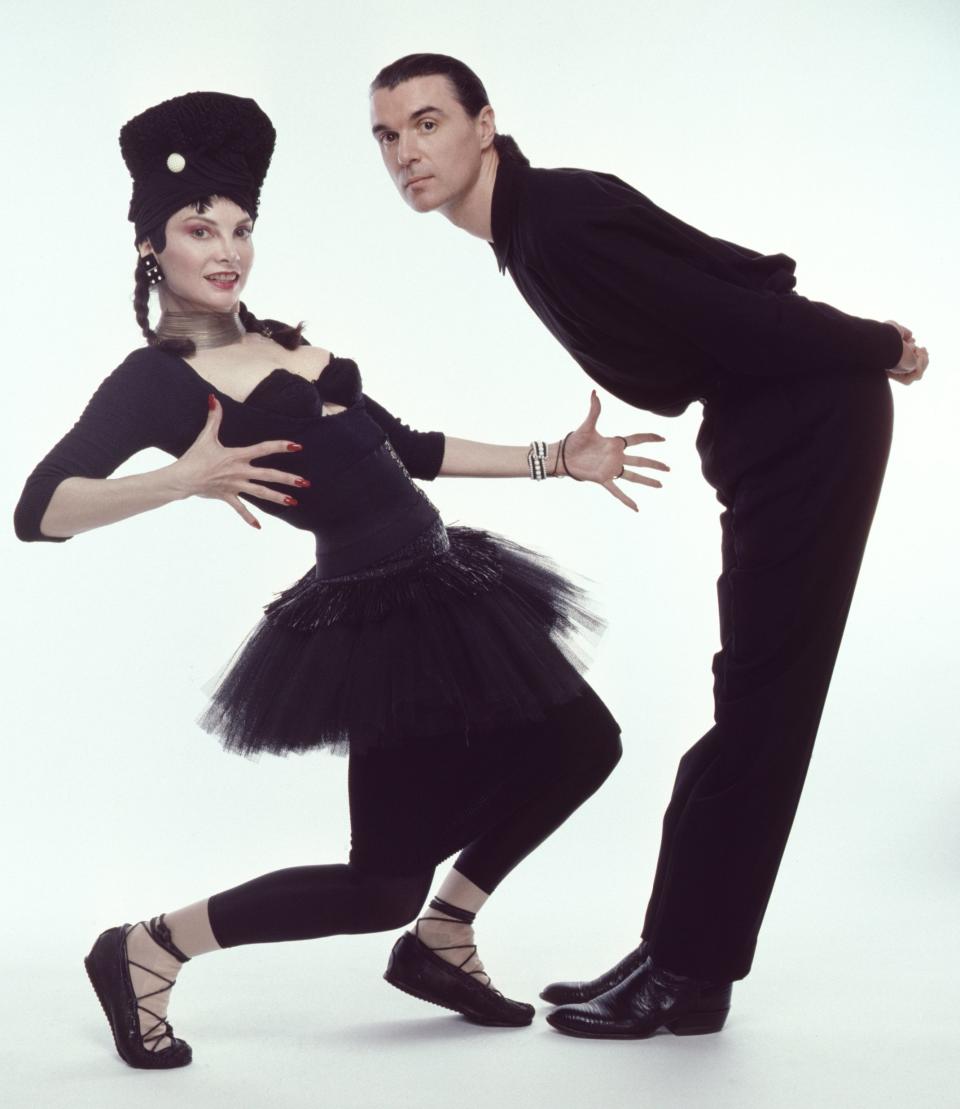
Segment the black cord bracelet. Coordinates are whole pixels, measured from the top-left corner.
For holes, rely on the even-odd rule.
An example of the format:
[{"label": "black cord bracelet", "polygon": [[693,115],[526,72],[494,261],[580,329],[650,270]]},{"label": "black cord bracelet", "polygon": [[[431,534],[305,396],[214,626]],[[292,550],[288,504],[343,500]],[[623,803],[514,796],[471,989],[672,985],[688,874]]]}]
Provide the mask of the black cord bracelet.
[{"label": "black cord bracelet", "polygon": [[578,478],[569,471],[565,457],[565,451],[566,441],[573,432],[570,432],[562,439],[559,454],[562,461],[564,470],[567,476],[571,477],[577,481],[582,481],[583,479]]}]

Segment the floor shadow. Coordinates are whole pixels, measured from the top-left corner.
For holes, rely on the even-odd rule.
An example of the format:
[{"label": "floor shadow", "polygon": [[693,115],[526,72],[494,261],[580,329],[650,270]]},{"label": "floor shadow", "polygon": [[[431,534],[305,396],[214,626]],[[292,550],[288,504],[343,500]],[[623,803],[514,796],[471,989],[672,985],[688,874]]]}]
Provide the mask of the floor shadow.
[{"label": "floor shadow", "polygon": [[342,1026],[333,1032],[327,1030],[324,1037],[329,1041],[346,1040],[352,1043],[389,1044],[467,1041],[476,1038],[503,1035],[517,1035],[530,1029],[478,1025],[457,1014],[430,1017],[380,1021],[364,1021]]}]

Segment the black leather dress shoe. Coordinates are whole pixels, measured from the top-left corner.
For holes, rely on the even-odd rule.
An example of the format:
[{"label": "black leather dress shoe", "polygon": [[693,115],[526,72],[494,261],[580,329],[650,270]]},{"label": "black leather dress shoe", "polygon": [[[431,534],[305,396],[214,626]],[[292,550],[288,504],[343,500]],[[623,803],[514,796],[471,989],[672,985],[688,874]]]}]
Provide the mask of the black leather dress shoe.
[{"label": "black leather dress shoe", "polygon": [[392,950],[384,978],[398,989],[420,999],[459,1013],[475,1023],[497,1026],[525,1026],[530,1024],[535,1013],[533,1006],[510,999],[443,959],[412,934],[406,931],[397,941]]},{"label": "black leather dress shoe", "polygon": [[617,986],[589,1002],[561,1007],[547,1015],[547,1021],[559,1031],[576,1036],[599,1038],[646,1038],[663,1028],[677,1035],[695,1035],[716,1032],[723,1027],[730,1005],[733,983],[710,983],[676,974],[658,967],[648,958],[641,966]]},{"label": "black leather dress shoe", "polygon": [[539,995],[543,1000],[556,1005],[585,1002],[592,1000],[617,985],[640,966],[647,956],[646,952],[647,944],[643,940],[640,945],[609,970],[595,979],[588,981],[564,981],[548,984]]},{"label": "black leather dress shoe", "polygon": [[[130,978],[125,940],[130,924],[105,930],[97,939],[84,962],[87,973],[109,1023],[118,1054],[129,1066],[146,1069],[165,1069],[184,1066],[191,1062],[192,1051],[188,1043],[173,1036],[172,1026],[161,1018],[145,1038],[141,1036],[137,1003],[144,998],[137,998]],[[161,1050],[152,1050],[150,1044],[159,1042],[169,1036],[171,1043]]]}]

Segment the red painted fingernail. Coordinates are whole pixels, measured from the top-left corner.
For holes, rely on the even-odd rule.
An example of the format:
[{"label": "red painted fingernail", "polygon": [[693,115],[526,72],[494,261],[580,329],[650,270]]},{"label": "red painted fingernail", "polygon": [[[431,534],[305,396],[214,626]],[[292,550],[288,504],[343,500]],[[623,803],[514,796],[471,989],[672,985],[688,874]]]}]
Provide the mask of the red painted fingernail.
[{"label": "red painted fingernail", "polygon": [[309,480],[301,478],[297,478],[294,484],[302,488],[309,488],[311,484]]},{"label": "red painted fingernail", "polygon": [[208,396],[208,407],[212,412],[216,407],[216,398],[211,392]]},{"label": "red painted fingernail", "polygon": [[301,444],[294,443],[288,443],[287,448],[288,451],[299,451],[303,449]]},{"label": "red painted fingernail", "polygon": [[255,520],[251,523],[256,529],[261,530],[261,526],[259,522]]},{"label": "red painted fingernail", "polygon": [[299,503],[296,499],[290,496],[286,496],[284,499],[284,503],[291,506],[295,506]]}]

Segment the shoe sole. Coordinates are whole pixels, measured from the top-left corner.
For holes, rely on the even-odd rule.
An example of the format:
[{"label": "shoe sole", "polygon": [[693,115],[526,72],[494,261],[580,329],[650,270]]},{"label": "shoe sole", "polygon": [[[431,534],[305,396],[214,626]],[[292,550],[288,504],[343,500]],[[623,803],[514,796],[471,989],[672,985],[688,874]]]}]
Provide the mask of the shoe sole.
[{"label": "shoe sole", "polygon": [[113,1038],[117,1052],[123,1058],[114,1028],[109,1016],[105,1003],[91,967],[91,961],[89,956],[84,958],[84,966],[89,981],[97,997],[98,1001],[105,1016]]},{"label": "shoe sole", "polygon": [[417,990],[411,986],[391,976],[389,970],[382,977],[395,988],[411,996],[445,1010],[457,1013],[472,1023],[490,1027],[525,1027],[532,1023],[532,1018],[522,1023],[490,1019],[440,1001]]},{"label": "shoe sole", "polygon": [[661,1028],[677,1036],[700,1035],[716,1033],[722,1030],[730,1009],[713,1011],[703,1011],[689,1014],[669,1023],[664,1022],[645,1032],[613,1031],[594,1031],[557,1026],[551,1023],[548,1015],[547,1020],[555,1030],[563,1034],[583,1038],[610,1039],[644,1039],[653,1037]]}]

